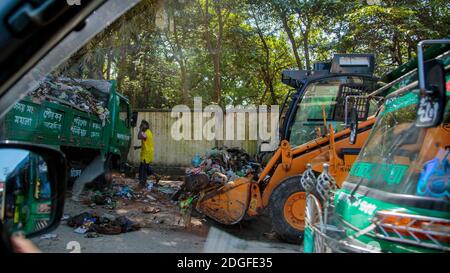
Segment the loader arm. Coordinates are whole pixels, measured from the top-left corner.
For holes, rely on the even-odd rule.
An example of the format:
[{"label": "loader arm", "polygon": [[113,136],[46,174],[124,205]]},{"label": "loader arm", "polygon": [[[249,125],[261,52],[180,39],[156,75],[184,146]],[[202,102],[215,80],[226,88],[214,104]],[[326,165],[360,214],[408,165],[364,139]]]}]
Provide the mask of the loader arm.
[{"label": "loader arm", "polygon": [[283,140],[280,146],[274,154],[259,176],[258,181],[258,183],[261,183],[267,175],[269,175],[271,171],[280,160],[280,158],[283,165],[282,165],[284,169],[289,170],[292,162],[292,157],[291,148],[288,141],[287,140]]},{"label": "loader arm", "polygon": [[[357,142],[352,146],[349,142],[350,128],[334,133],[334,140],[332,145],[330,145],[330,134],[293,148],[291,148],[287,140],[283,140],[280,146],[259,176],[257,184],[261,185],[263,180],[269,175],[270,179],[262,191],[262,208],[268,205],[271,193],[283,180],[289,177],[303,173],[306,168],[306,164],[321,155],[326,154],[329,162],[330,146],[333,146],[333,154],[332,158],[335,163],[333,171],[341,170],[341,172],[346,173],[343,169],[343,163],[341,158],[337,158],[336,150],[339,151],[343,148],[353,147],[358,148],[362,147],[375,121],[375,116],[371,116],[367,120],[360,123],[359,126]],[[340,178],[346,175],[339,175]]]}]

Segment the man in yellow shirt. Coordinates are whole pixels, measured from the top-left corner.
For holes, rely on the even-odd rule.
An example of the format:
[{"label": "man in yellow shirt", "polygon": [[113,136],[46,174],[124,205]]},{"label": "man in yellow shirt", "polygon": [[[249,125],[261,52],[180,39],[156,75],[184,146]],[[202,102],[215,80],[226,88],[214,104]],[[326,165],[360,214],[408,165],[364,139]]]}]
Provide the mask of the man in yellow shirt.
[{"label": "man in yellow shirt", "polygon": [[[154,156],[154,151],[153,136],[151,130],[150,132],[149,124],[146,120],[142,120],[140,125],[140,129],[138,135],[138,139],[141,140],[141,152],[140,157],[139,178],[139,182],[141,186],[145,186],[146,184],[148,174],[156,176],[156,183],[158,183],[160,178],[157,174],[153,172],[152,167],[151,169],[150,164],[153,160]],[[137,148],[139,147],[134,147]]]}]

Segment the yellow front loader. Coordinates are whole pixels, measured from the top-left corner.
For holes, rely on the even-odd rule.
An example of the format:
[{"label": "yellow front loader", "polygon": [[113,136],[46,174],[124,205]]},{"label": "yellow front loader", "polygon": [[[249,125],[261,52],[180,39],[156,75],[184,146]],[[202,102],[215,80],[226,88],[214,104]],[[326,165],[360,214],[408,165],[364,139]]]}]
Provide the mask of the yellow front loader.
[{"label": "yellow front loader", "polygon": [[[362,101],[357,99],[369,94],[377,88],[377,80],[372,76],[373,68],[373,54],[335,54],[332,65],[321,65],[322,70],[306,71],[287,71],[283,73],[283,82],[296,88],[297,92],[293,96],[283,124],[282,140],[279,146],[260,174],[239,178],[219,188],[202,191],[196,204],[197,210],[218,222],[229,225],[236,224],[246,218],[261,215],[267,207],[272,219],[273,230],[285,241],[299,243],[303,237],[306,193],[300,182],[301,174],[305,171],[307,163],[312,162],[312,169],[317,172],[322,172],[323,163],[328,162],[331,173],[339,186],[347,175],[360,150],[368,136],[374,123],[379,101],[375,97]],[[348,123],[350,111],[348,105],[352,105],[355,120],[352,126]],[[353,67],[343,62],[360,63],[359,67]],[[357,130],[351,130],[350,126],[357,127]],[[351,104],[349,98],[353,99]]]}]

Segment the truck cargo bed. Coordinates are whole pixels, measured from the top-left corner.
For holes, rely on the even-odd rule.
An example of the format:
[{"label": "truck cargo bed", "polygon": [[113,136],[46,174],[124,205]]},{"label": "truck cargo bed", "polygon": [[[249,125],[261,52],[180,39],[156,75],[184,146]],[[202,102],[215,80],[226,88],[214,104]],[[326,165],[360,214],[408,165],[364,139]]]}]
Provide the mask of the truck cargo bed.
[{"label": "truck cargo bed", "polygon": [[10,139],[57,146],[61,145],[82,147],[89,148],[99,148],[103,147],[102,138],[103,129],[101,120],[95,114],[89,113],[61,103],[56,103],[44,100],[40,101],[34,100],[30,97],[26,98],[15,104],[4,120],[2,126],[2,139]]}]

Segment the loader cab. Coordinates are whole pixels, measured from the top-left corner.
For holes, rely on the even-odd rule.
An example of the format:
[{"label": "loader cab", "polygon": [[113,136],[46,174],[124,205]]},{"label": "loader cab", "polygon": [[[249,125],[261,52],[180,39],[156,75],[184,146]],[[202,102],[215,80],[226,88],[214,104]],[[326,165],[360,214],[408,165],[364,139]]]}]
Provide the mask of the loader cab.
[{"label": "loader cab", "polygon": [[[336,117],[337,109],[345,104],[345,97],[349,95],[366,95],[373,91],[377,88],[377,78],[373,77],[374,65],[374,54],[335,54],[331,63],[316,63],[313,70],[309,71],[303,70],[294,70],[283,71],[282,76],[282,82],[292,87],[297,91],[290,95],[290,99],[285,101],[290,101],[289,107],[285,115],[280,132],[280,140],[288,140],[292,148],[327,134],[327,124],[331,123],[337,132],[345,128],[344,119]],[[376,113],[377,106],[376,101],[372,101],[366,116]]]},{"label": "loader cab", "polygon": [[[418,50],[418,71],[397,80],[397,84],[393,84],[370,135],[340,190],[330,194],[330,198],[322,200],[311,194],[307,197],[306,218],[307,225],[304,246],[306,252],[450,252],[450,110],[450,53],[449,48],[436,58],[425,62],[421,52],[425,44],[445,43],[450,45],[450,40],[431,40],[419,43]],[[328,209],[327,218],[323,218]]]}]

